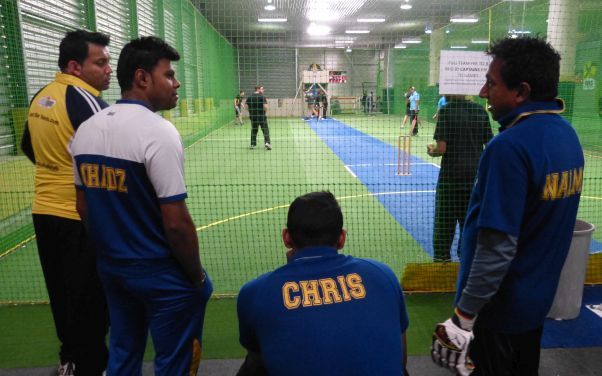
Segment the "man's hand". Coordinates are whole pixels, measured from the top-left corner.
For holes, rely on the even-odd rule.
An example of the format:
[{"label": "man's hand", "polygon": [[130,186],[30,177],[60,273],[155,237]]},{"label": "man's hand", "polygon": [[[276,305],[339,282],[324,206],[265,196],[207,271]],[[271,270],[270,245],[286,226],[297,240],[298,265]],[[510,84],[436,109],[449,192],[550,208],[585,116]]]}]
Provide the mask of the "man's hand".
[{"label": "man's hand", "polygon": [[433,334],[431,354],[434,362],[441,367],[446,368],[462,376],[467,376],[471,374],[474,369],[474,366],[468,355],[470,344],[473,338],[473,334],[471,330],[462,329],[459,318],[455,315],[453,319],[451,318],[437,325]]},{"label": "man's hand", "polygon": [[431,143],[432,144],[427,144],[427,154],[431,156],[433,156],[433,154],[435,149],[435,145]]},{"label": "man's hand", "polygon": [[432,157],[438,157],[442,156],[442,154],[439,150],[437,145],[435,144],[427,144],[427,154]]}]

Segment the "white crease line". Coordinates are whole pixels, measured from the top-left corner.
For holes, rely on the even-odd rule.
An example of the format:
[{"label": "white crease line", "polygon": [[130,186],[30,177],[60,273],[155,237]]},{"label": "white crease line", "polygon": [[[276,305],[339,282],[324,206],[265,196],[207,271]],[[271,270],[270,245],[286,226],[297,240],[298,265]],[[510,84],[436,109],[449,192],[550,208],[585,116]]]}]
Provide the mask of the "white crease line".
[{"label": "white crease line", "polygon": [[[350,164],[352,165],[347,165],[345,166],[354,167],[365,167],[380,166],[380,164],[375,164],[377,165],[371,164]],[[426,163],[412,163],[411,166],[424,165],[431,165],[437,168],[440,168],[440,166],[434,163],[428,162],[424,162]],[[386,164],[381,164],[384,166],[397,166],[397,163],[384,163]]]},{"label": "white crease line", "polygon": [[[374,136],[370,136],[366,135],[367,136],[325,136],[321,137],[315,136],[308,136],[292,137],[294,138],[288,137],[272,137],[272,139],[279,140],[287,140],[291,142],[298,140],[311,140],[334,139],[350,139],[371,138],[375,138]],[[247,140],[249,137],[243,138],[211,138],[203,138],[196,141],[209,142],[207,141],[225,142],[232,141]]]},{"label": "white crease line", "polygon": [[402,194],[406,194],[425,193],[436,193],[436,190],[422,190],[418,191],[407,191],[387,192],[377,193],[371,194],[374,196],[394,195]]},{"label": "white crease line", "polygon": [[357,176],[351,169],[348,165],[346,165],[344,166],[346,170],[350,173],[352,177],[357,178]]}]

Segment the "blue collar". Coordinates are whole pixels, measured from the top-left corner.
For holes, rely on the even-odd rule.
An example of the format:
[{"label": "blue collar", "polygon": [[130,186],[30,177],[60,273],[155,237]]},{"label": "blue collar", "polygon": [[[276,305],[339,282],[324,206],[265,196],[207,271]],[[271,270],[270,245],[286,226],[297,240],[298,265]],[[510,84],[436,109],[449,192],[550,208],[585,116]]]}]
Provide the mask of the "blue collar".
[{"label": "blue collar", "polygon": [[498,120],[498,122],[501,126],[500,131],[507,129],[517,124],[521,120],[531,115],[544,113],[551,114],[559,114],[565,111],[564,100],[557,98],[556,99],[549,101],[528,102],[522,105],[517,107],[507,114]]},{"label": "blue collar", "polygon": [[321,258],[326,257],[330,257],[338,255],[338,251],[337,251],[336,247],[329,247],[320,246],[316,247],[308,247],[300,249],[296,251],[289,261],[290,262],[300,261],[306,259]]},{"label": "blue collar", "polygon": [[148,103],[140,100],[126,99],[120,99],[116,101],[116,104],[136,104],[141,105],[145,107],[150,110],[150,111],[155,112],[150,106]]}]

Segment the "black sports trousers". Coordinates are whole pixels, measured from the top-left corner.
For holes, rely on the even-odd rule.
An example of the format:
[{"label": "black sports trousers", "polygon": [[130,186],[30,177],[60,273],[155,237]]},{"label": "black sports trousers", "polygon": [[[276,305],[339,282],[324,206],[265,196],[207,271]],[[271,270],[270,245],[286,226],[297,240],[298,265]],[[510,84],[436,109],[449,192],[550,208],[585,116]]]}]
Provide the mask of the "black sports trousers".
[{"label": "black sports trousers", "polygon": [[515,334],[511,334],[499,333],[492,330],[475,326],[473,331],[475,337],[471,345],[469,354],[475,366],[475,370],[470,376],[537,376],[539,367],[540,355],[540,344],[543,328],[543,326],[531,331]]},{"label": "black sports trousers", "polygon": [[[445,181],[439,176],[436,190],[435,213],[433,236],[434,261],[451,261],[451,250],[456,230],[456,225],[459,224],[460,236],[464,226],[464,222],[473,186],[473,181],[463,182],[453,182]],[[458,245],[457,252],[458,257],[460,257],[461,237]]]},{"label": "black sports trousers", "polygon": [[81,221],[48,215],[33,214],[33,220],[37,241],[39,256],[44,275],[57,334],[61,343],[60,356],[62,362],[69,361],[75,363],[75,375],[101,376],[106,367],[108,356],[105,338],[108,330],[108,316],[104,293],[96,271],[96,259],[94,251],[88,244],[84,226]]},{"label": "black sports trousers", "polygon": [[255,146],[257,138],[259,127],[261,127],[263,134],[265,143],[270,143],[270,138],[268,124],[266,116],[258,116],[250,116],[251,123],[252,127],[251,132],[251,146]]}]

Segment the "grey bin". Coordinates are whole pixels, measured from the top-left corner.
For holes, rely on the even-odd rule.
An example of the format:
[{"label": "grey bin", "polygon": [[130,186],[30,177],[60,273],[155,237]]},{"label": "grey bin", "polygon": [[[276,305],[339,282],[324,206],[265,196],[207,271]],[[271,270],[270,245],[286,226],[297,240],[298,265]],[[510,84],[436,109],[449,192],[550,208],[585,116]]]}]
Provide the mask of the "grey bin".
[{"label": "grey bin", "polygon": [[592,236],[595,226],[591,224],[577,219],[575,226],[572,240],[568,254],[560,276],[559,284],[556,293],[553,304],[547,317],[559,320],[569,320],[578,317],[581,307],[586,270]]}]

